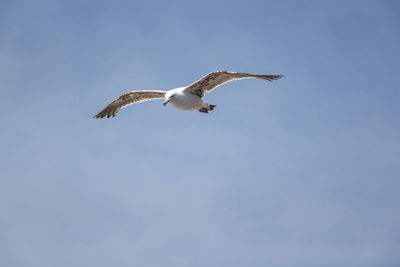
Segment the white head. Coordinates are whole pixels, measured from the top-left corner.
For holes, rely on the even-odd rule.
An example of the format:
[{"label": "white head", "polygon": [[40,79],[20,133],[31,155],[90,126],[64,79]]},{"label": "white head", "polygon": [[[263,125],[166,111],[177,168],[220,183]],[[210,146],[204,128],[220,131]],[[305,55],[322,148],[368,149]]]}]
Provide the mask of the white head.
[{"label": "white head", "polygon": [[175,92],[168,91],[165,95],[164,106],[171,101],[173,101],[176,94]]},{"label": "white head", "polygon": [[185,87],[181,87],[183,88],[178,88],[170,90],[166,92],[165,97],[164,106],[168,103],[172,101],[173,102],[177,96],[179,94],[180,94],[183,89],[185,89]]}]

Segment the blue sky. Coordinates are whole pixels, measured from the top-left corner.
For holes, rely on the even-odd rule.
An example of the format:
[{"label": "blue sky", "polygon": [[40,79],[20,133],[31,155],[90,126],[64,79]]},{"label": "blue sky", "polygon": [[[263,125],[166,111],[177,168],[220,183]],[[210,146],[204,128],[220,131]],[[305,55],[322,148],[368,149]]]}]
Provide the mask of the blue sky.
[{"label": "blue sky", "polygon": [[[400,98],[399,89],[400,5],[394,1],[52,1],[1,1],[0,6],[0,104],[4,112],[0,119],[0,266],[175,266],[399,266],[400,262],[400,177]],[[264,74],[284,74],[286,78],[270,83],[258,80],[243,80],[223,85],[205,98],[219,107],[209,114],[180,111],[156,101],[139,104],[122,110],[115,119],[94,120],[92,116],[121,94],[134,89],[169,89],[187,85],[213,70],[228,70]]]}]

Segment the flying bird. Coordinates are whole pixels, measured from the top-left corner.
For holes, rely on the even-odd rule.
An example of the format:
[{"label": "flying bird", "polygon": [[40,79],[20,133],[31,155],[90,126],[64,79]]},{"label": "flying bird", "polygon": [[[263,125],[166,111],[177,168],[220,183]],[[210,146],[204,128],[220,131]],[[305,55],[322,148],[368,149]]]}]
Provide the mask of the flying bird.
[{"label": "flying bird", "polygon": [[256,78],[271,81],[283,77],[283,75],[262,75],[224,71],[213,71],[190,85],[185,87],[176,88],[168,91],[156,90],[144,90],[132,91],[120,96],[101,111],[93,117],[95,118],[114,117],[120,110],[122,108],[128,105],[145,101],[157,99],[164,99],[164,106],[169,103],[173,105],[176,108],[183,110],[198,110],[199,112],[206,113],[213,110],[216,106],[208,103],[203,100],[204,95],[219,86],[230,81],[247,78]]}]

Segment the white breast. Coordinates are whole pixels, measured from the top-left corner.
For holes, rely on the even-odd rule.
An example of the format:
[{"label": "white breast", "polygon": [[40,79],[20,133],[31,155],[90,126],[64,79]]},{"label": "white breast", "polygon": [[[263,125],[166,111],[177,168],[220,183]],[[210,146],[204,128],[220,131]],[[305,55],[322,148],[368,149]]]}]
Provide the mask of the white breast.
[{"label": "white breast", "polygon": [[174,98],[170,103],[175,107],[179,109],[186,110],[197,110],[201,108],[204,102],[201,98],[196,95],[189,93],[184,93],[182,92],[181,94],[177,94]]}]

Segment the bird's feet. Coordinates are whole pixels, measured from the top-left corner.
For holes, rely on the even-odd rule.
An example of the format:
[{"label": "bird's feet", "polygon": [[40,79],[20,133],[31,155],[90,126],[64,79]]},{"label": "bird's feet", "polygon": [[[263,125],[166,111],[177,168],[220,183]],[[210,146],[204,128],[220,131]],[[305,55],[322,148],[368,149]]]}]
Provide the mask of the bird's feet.
[{"label": "bird's feet", "polygon": [[215,110],[213,109],[218,105],[209,104],[209,111]]},{"label": "bird's feet", "polygon": [[214,110],[214,109],[217,105],[208,104],[208,107],[202,107],[200,110],[199,108],[199,112],[205,113],[209,113],[207,112],[210,111]]}]

